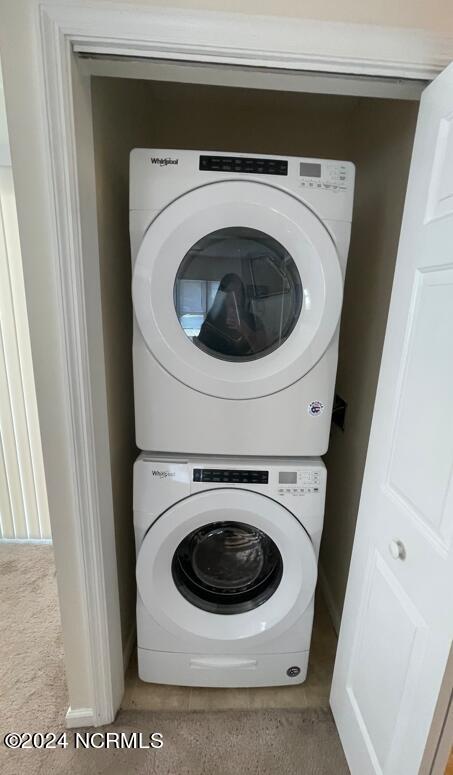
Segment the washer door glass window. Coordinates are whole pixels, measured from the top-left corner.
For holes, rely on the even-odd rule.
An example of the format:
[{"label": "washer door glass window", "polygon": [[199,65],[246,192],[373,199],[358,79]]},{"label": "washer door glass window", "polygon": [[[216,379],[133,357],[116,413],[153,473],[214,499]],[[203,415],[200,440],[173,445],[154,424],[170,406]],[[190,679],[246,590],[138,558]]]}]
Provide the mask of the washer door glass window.
[{"label": "washer door glass window", "polygon": [[206,525],[191,532],[179,545],[174,555],[172,565],[172,574],[174,582],[181,593],[187,600],[200,609],[219,614],[236,614],[255,609],[270,598],[277,588],[282,577],[283,565],[281,554],[272,539],[260,530],[248,524],[237,522],[219,522]]},{"label": "washer door glass window", "polygon": [[200,239],[186,254],[177,273],[174,289],[174,301],[179,322],[186,334],[197,347],[218,358],[230,361],[251,360],[263,357],[277,348],[289,337],[299,318],[302,306],[303,292],[300,276],[293,258],[278,241],[261,231],[245,227],[231,227],[215,231]]}]

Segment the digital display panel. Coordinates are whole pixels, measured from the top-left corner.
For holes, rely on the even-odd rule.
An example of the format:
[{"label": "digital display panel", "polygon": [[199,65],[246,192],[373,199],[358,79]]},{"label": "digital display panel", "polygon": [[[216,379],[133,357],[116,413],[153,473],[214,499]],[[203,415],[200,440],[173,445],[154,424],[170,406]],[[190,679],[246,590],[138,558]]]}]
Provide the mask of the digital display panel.
[{"label": "digital display panel", "polygon": [[321,164],[316,163],[300,162],[300,176],[304,176],[317,178],[321,178]]},{"label": "digital display panel", "polygon": [[269,478],[269,472],[265,470],[223,469],[201,469],[195,468],[193,471],[193,482],[233,483],[237,483],[268,484]]},{"label": "digital display panel", "polygon": [[284,471],[286,472],[279,472],[279,484],[297,484],[297,472],[290,472]]},{"label": "digital display panel", "polygon": [[259,174],[288,176],[288,162],[282,159],[274,158],[241,157],[201,155],[199,162],[199,169],[202,171],[217,171],[221,172]]}]

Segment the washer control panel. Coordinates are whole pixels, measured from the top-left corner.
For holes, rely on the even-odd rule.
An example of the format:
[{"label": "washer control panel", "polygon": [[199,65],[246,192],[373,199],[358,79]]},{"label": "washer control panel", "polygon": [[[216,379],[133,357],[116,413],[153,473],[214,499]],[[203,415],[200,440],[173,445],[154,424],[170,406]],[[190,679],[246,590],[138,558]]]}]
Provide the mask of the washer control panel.
[{"label": "washer control panel", "polygon": [[307,494],[315,494],[321,491],[320,471],[315,469],[306,469],[308,470],[290,471],[280,471],[278,477],[278,494],[281,496],[303,496]]},{"label": "washer control panel", "polygon": [[299,166],[300,181],[300,185],[302,189],[306,188],[316,190],[329,190],[330,192],[337,193],[348,190],[351,184],[351,165],[340,162],[331,162],[327,161],[320,163],[309,163],[301,162]]}]

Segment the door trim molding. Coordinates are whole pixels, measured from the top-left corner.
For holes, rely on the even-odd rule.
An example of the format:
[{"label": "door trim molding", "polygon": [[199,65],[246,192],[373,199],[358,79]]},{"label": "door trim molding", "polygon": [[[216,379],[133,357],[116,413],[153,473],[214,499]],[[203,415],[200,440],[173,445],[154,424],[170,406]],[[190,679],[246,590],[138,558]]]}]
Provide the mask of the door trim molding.
[{"label": "door trim molding", "polygon": [[76,51],[88,55],[110,55],[186,61],[225,63],[248,66],[417,79],[433,79],[453,58],[453,37],[417,29],[388,27],[373,25],[271,16],[159,7],[139,8],[117,3],[92,5],[78,4],[67,6],[44,3],[41,14],[54,22]]},{"label": "door trim molding", "polygon": [[[90,365],[82,247],[83,226],[79,193],[71,68],[72,50],[88,55],[104,54],[192,62],[225,63],[235,65],[412,79],[432,79],[453,57],[453,38],[420,31],[307,20],[152,7],[145,9],[122,4],[76,2],[69,5],[63,0],[46,1],[36,5],[36,26],[41,60],[40,101],[44,108],[43,122],[47,140],[46,157],[53,206],[51,215],[56,287],[58,291],[64,356],[67,410],[70,430],[75,507],[79,517],[74,551],[82,582],[80,592],[88,634],[90,663],[87,667],[93,692],[93,708],[71,708],[66,722],[72,726],[85,723],[104,724],[112,721],[119,706],[123,689],[123,672],[118,591],[110,583],[116,572],[113,509],[104,505],[111,502],[111,483],[104,471],[101,477],[96,465],[97,434],[102,433],[101,446],[108,448],[107,428],[95,424],[94,395],[98,396],[103,384]],[[95,243],[91,252],[92,259],[99,254]]]}]

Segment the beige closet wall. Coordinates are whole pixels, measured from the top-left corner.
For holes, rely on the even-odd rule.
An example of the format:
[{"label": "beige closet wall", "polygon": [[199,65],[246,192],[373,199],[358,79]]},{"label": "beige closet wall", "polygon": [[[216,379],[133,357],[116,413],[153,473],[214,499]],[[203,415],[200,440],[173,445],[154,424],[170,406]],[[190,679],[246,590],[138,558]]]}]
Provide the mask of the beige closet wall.
[{"label": "beige closet wall", "polygon": [[409,167],[418,108],[418,102],[361,99],[355,111],[350,126],[348,157],[356,163],[356,185],[352,233],[345,287],[336,389],[348,405],[344,432],[333,425],[329,449],[325,459],[328,471],[328,484],[324,531],[320,562],[327,584],[330,605],[335,623],[339,624],[344,599],[358,508],[391,291]]},{"label": "beige closet wall", "polygon": [[99,231],[102,304],[113,492],[123,639],[124,646],[134,623],[135,601],[132,514],[132,465],[135,458],[132,368],[131,356],[132,310],[130,289],[131,273],[128,227],[128,166],[130,150],[135,147],[167,147],[320,156],[343,158],[346,154],[352,113],[358,104],[357,98],[283,93],[105,78],[93,78],[92,93]]},{"label": "beige closet wall", "polygon": [[132,515],[132,464],[135,457],[131,341],[132,331],[131,276],[128,228],[128,159],[132,147],[166,147],[314,156],[351,159],[357,165],[357,180],[351,245],[346,280],[340,344],[337,391],[349,403],[345,432],[334,428],[326,461],[329,473],[325,526],[321,561],[335,618],[339,621],[344,597],[377,381],[418,103],[311,94],[298,94],[108,78],[93,78],[92,87],[103,314],[113,488],[123,634],[124,643],[133,625],[135,602]]},{"label": "beige closet wall", "polygon": [[396,0],[379,0],[374,2],[359,0],[322,0],[282,0],[278,2],[274,0],[125,0],[134,5],[190,9],[202,9],[249,14],[274,15],[300,18],[401,27],[416,27],[443,33],[453,30],[453,18],[451,0]]}]

